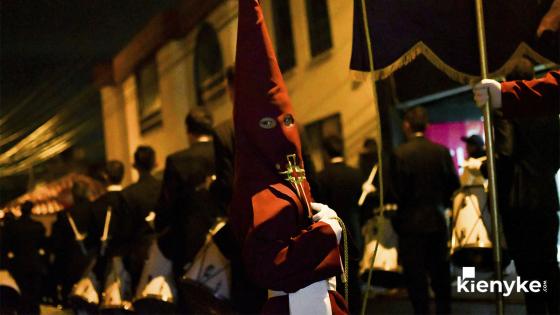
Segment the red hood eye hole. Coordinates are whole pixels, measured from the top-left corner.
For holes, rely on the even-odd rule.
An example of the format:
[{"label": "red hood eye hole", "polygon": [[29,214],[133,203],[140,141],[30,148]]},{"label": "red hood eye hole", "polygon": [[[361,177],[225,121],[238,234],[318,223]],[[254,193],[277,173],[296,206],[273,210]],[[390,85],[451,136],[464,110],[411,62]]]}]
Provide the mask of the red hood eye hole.
[{"label": "red hood eye hole", "polygon": [[270,117],[263,117],[259,122],[259,126],[264,129],[272,129],[272,128],[276,127],[277,123],[276,120]]},{"label": "red hood eye hole", "polygon": [[283,120],[284,125],[289,127],[289,126],[293,125],[295,121],[294,120],[293,116],[290,114],[286,114]]}]

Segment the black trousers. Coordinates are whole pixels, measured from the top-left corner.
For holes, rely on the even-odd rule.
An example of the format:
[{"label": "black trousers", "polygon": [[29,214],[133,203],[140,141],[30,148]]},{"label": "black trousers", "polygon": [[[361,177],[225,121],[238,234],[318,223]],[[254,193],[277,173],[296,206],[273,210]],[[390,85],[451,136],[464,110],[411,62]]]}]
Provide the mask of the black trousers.
[{"label": "black trousers", "polygon": [[403,269],[409,297],[412,303],[415,314],[429,314],[429,283],[435,295],[436,307],[436,314],[449,314],[451,311],[451,282],[449,256],[447,245],[447,235],[445,230],[428,234],[399,235],[399,256]]},{"label": "black trousers", "polygon": [[20,304],[18,310],[19,314],[40,314],[40,307],[43,279],[43,274],[39,271],[18,270],[16,269],[11,271],[14,278],[20,288],[21,294]]},{"label": "black trousers", "polygon": [[514,262],[518,274],[523,281],[537,280],[541,282],[546,281],[547,285],[547,292],[531,293],[524,293],[527,313],[532,314],[560,314],[559,302],[560,298],[560,272],[557,259],[557,248],[559,223],[558,214],[553,211],[549,211],[522,209],[515,209],[502,212],[503,229],[508,246],[508,250]]}]

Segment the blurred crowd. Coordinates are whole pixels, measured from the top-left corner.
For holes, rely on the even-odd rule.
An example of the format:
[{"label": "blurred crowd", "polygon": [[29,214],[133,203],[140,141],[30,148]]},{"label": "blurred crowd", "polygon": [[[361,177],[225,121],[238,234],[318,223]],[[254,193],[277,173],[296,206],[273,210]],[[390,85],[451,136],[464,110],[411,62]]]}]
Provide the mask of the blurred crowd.
[{"label": "blurred crowd", "polygon": [[[16,282],[22,297],[16,311],[25,314],[39,313],[39,303],[51,303],[77,308],[68,297],[87,297],[87,293],[76,291],[76,287],[84,278],[95,279],[99,302],[85,301],[101,307],[131,309],[131,301],[148,297],[143,288],[156,278],[142,279],[157,256],[163,257],[158,267],[168,266],[166,285],[177,283],[179,293],[173,294],[173,311],[197,313],[227,301],[228,312],[258,313],[267,296],[267,291],[254,285],[244,269],[240,247],[227,224],[216,229],[216,222],[226,222],[233,189],[235,141],[231,119],[215,127],[211,113],[202,107],[191,110],[184,121],[189,141],[188,148],[169,155],[166,160],[162,180],[152,176],[156,165],[156,152],[149,146],[139,146],[134,153],[134,166],[139,180],[126,187],[121,186],[125,170],[122,161],[108,161],[103,172],[107,192],[90,202],[87,186],[77,181],[72,188],[73,206],[59,213],[47,239],[44,226],[31,218],[33,203],[23,203],[19,219],[7,213],[1,223],[2,256],[0,269],[8,269]],[[319,173],[315,169],[304,142],[302,147],[307,177],[316,200],[334,209],[345,224],[351,240],[350,253],[349,305],[351,313],[358,313],[361,305],[364,267],[359,264],[364,259],[369,244],[380,237],[368,222],[390,212],[391,227],[398,236],[398,265],[402,267],[404,282],[416,314],[429,313],[429,287],[434,291],[437,314],[451,313],[451,287],[449,239],[450,233],[444,210],[452,208],[452,198],[462,186],[483,185],[486,174],[484,140],[478,135],[465,136],[469,158],[464,165],[463,178],[459,179],[448,149],[427,139],[424,134],[428,124],[427,111],[420,106],[404,112],[402,128],[407,140],[393,152],[385,152],[387,163],[379,164],[376,140],[365,139],[357,167],[350,166],[345,157],[343,139],[332,134],[322,140],[326,164]],[[496,135],[500,205],[508,249],[522,278],[548,280],[549,295],[526,295],[529,312],[558,312],[558,264],[556,260],[558,198],[553,175],[558,168],[558,115],[531,119],[504,118],[497,111]],[[227,261],[224,265],[205,265],[198,276],[192,276],[193,265],[204,265],[210,240]],[[379,192],[378,167],[385,173],[385,204],[394,205],[383,209],[378,208]],[[182,293],[190,282],[209,289],[209,296]],[[229,270],[230,284],[211,283],[221,272],[221,267]],[[109,285],[119,282],[118,301],[112,300]],[[520,65],[524,77],[511,77],[510,80],[533,79]],[[169,302],[161,291],[155,290],[161,303]],[[234,72],[228,71],[228,82],[233,88]]]}]

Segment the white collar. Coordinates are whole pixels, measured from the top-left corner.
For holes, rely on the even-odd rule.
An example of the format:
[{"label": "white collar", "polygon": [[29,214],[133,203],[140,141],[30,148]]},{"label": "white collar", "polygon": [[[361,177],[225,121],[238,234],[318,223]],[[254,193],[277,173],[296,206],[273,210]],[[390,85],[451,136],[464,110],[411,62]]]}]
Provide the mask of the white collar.
[{"label": "white collar", "polygon": [[200,136],[195,140],[198,142],[209,142],[213,139],[212,138],[211,136],[203,135],[201,136]]},{"label": "white collar", "polygon": [[120,191],[122,190],[122,186],[120,185],[110,185],[107,187],[107,191]]},{"label": "white collar", "polygon": [[330,161],[330,162],[334,164],[337,163],[342,163],[344,162],[344,158],[342,157],[333,157],[335,158],[331,158]]}]

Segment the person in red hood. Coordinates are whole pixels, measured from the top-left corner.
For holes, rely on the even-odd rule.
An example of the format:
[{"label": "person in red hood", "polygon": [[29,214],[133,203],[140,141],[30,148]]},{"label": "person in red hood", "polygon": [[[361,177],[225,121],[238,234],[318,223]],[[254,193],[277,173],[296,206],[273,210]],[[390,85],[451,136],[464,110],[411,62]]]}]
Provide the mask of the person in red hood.
[{"label": "person in red hood", "polygon": [[235,140],[236,144],[234,185],[231,206],[230,221],[242,246],[242,254],[247,271],[256,284],[269,289],[269,298],[261,313],[266,314],[278,313],[303,314],[348,314],[347,304],[337,292],[335,276],[343,273],[339,248],[342,231],[335,211],[324,205],[313,203],[308,183],[303,170],[300,139],[292,107],[263,18],[262,10],[257,0],[239,0],[238,35],[237,41],[234,116]]}]

